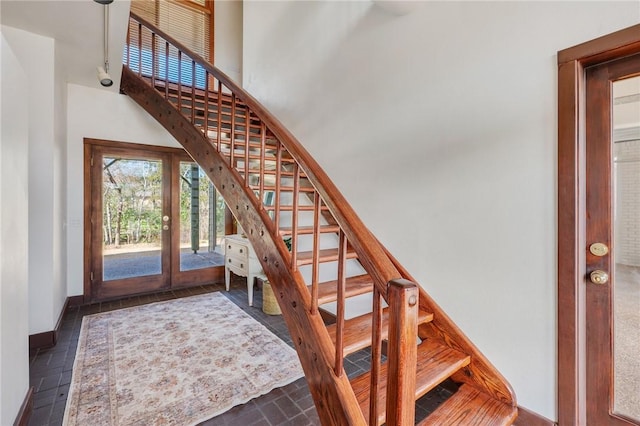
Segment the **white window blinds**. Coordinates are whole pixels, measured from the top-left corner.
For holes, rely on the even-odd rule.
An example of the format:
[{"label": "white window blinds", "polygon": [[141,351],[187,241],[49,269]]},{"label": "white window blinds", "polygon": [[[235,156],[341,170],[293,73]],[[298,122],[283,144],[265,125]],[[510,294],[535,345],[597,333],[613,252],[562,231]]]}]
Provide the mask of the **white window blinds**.
[{"label": "white window blinds", "polygon": [[209,0],[131,0],[131,10],[143,18],[149,21],[199,55],[213,64],[213,1]]}]

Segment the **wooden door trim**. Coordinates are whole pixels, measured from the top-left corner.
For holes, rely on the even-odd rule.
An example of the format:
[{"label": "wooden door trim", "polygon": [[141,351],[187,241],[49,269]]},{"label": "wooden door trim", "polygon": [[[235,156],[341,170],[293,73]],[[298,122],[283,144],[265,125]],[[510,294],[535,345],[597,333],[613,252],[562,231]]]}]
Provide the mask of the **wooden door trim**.
[{"label": "wooden door trim", "polygon": [[93,179],[91,163],[91,158],[93,150],[91,144],[87,143],[87,139],[85,139],[83,149],[84,149],[83,174],[83,219],[84,224],[83,229],[83,304],[90,303],[91,295],[91,283],[90,278],[91,270],[92,250],[91,227],[93,210],[91,206],[92,183]]},{"label": "wooden door trim", "polygon": [[118,141],[90,138],[84,138],[84,144],[87,145],[108,147],[106,148],[127,149],[139,152],[146,150],[149,152],[163,152],[171,154],[186,154],[186,151],[182,148],[151,145]]},{"label": "wooden door trim", "polygon": [[[125,154],[129,152],[134,157],[142,152],[146,155],[160,159],[167,159],[171,154],[184,153],[184,149],[152,145],[145,145],[100,139],[84,138],[84,264],[83,287],[84,293],[83,297],[84,303],[90,303],[99,299],[106,300],[114,297],[107,295],[100,297],[96,294],[91,283],[92,259],[95,250],[92,244],[93,223],[97,223],[99,218],[95,216],[97,212],[92,207],[92,194],[98,189],[91,186],[98,181],[92,174],[95,168],[91,166],[91,158],[95,152],[108,150],[114,152]],[[163,260],[163,265],[167,265],[170,257],[166,256]],[[164,194],[162,200],[166,203],[169,194]],[[166,179],[169,171],[163,169],[164,178]],[[168,285],[170,277],[165,277]],[[98,180],[102,183],[102,177]]]},{"label": "wooden door trim", "polygon": [[585,199],[585,67],[632,55],[640,52],[640,24],[558,52],[558,208],[557,255],[558,269],[557,273],[558,287],[558,425],[563,426],[586,424],[585,372],[585,293],[583,284],[585,277],[585,224],[582,218],[586,212]]}]

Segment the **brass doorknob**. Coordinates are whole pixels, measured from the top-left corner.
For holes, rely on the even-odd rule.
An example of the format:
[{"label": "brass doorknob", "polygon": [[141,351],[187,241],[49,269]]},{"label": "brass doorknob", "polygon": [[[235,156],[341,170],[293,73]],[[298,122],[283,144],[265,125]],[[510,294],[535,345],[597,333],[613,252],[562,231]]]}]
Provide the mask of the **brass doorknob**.
[{"label": "brass doorknob", "polygon": [[595,270],[590,273],[590,279],[592,283],[600,285],[605,284],[609,281],[609,276],[607,272],[600,270]]}]

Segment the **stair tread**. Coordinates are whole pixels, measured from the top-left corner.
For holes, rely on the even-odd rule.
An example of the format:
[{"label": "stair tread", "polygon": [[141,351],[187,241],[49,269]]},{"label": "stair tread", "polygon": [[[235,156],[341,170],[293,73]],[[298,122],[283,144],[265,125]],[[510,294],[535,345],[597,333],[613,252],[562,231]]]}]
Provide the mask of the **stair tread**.
[{"label": "stair tread", "polygon": [[[417,347],[416,390],[414,398],[418,399],[461,368],[469,364],[470,360],[469,356],[461,352],[443,345],[433,340],[425,340]],[[368,423],[370,390],[370,371],[350,380],[360,407]],[[388,366],[386,362],[381,365],[380,372],[380,384],[378,394],[378,424],[383,424],[385,420],[386,404],[386,393]]]},{"label": "stair tread", "polygon": [[[339,250],[336,248],[332,249],[323,249],[319,250],[319,263],[325,263],[335,261],[339,260],[338,259]],[[306,251],[302,252],[297,252],[297,262],[298,266],[313,264],[313,251]],[[352,259],[357,258],[357,254],[352,248],[348,248],[346,259]]]},{"label": "stair tread", "polygon": [[[320,225],[320,233],[337,233],[340,229],[338,225]],[[298,235],[308,235],[314,233],[314,226],[299,226],[297,230]],[[293,233],[291,227],[280,227],[280,234],[283,236],[289,236]]]},{"label": "stair tread", "polygon": [[[372,336],[371,328],[372,326],[372,313],[368,313],[360,316],[345,320],[344,327],[344,333],[343,344],[345,356],[352,353],[365,348],[371,346]],[[388,308],[384,308],[382,315],[382,322],[381,333],[383,341],[388,335]],[[433,314],[421,311],[418,312],[418,324],[430,322],[433,318]],[[335,345],[336,339],[336,324],[326,326],[330,336]]]},{"label": "stair tread", "polygon": [[426,418],[417,425],[422,426],[434,426],[438,425],[465,426],[504,426],[513,424],[517,416],[517,407],[508,404],[494,399],[478,390],[464,383],[455,393]]},{"label": "stair tread", "polygon": [[[359,295],[371,292],[373,291],[373,281],[368,274],[365,274],[347,278],[345,284],[345,298],[353,297]],[[318,304],[321,305],[327,303],[333,302],[337,300],[337,280],[334,280],[318,284]],[[310,291],[312,287],[310,284],[308,287]]]}]

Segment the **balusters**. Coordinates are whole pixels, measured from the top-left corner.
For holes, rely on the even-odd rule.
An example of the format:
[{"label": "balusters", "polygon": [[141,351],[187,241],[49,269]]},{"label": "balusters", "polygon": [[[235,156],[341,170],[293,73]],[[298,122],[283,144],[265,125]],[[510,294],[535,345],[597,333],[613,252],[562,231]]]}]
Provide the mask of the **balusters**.
[{"label": "balusters", "polygon": [[127,68],[131,69],[130,63],[131,51],[130,32],[131,34],[131,22],[130,20],[129,26],[126,37],[126,44],[125,48],[127,53],[125,63]]},{"label": "balusters", "polygon": [[373,426],[378,426],[378,399],[379,379],[381,362],[382,342],[381,334],[382,324],[382,298],[377,286],[374,286],[373,296],[372,333],[371,358],[371,372],[370,376],[371,380],[370,389],[369,424]]},{"label": "balusters", "polygon": [[216,142],[217,151],[220,152],[221,150],[221,140],[222,124],[221,126],[222,118],[222,83],[219,79],[218,82],[217,105],[217,121],[216,125],[217,129]]},{"label": "balusters", "polygon": [[[152,32],[151,35],[151,41],[152,47],[151,45],[152,55],[152,65],[151,80],[151,84],[154,89],[156,88],[155,79],[156,81],[156,57],[157,59],[156,50],[156,34]],[[159,68],[159,63],[158,65],[158,70]]]},{"label": "balusters", "polygon": [[192,60],[192,68],[191,91],[191,123],[195,125],[195,118],[196,112],[195,114],[196,108],[195,104],[196,94],[195,96],[196,88],[196,64],[194,60]]},{"label": "balusters", "polygon": [[313,236],[312,269],[312,300],[311,313],[315,315],[318,311],[318,295],[319,273],[319,257],[320,235],[320,213],[322,201],[319,193],[316,192],[314,199],[314,213],[313,220],[314,232]]},{"label": "balusters", "polygon": [[236,106],[236,99],[235,94],[232,94],[231,99],[232,104],[231,107],[231,126],[230,139],[231,137],[230,146],[230,166],[235,169],[234,155],[235,157],[235,140]]},{"label": "balusters", "polygon": [[297,268],[297,256],[298,232],[299,196],[299,190],[300,172],[298,163],[294,163],[293,180],[292,219],[291,250],[291,268],[295,271]]},{"label": "balusters", "polygon": [[[261,202],[263,203],[265,202],[264,193],[264,182],[265,170],[264,166],[265,160],[266,138],[266,127],[264,122],[260,121],[260,161],[259,184],[259,194]],[[276,233],[278,230],[276,228]]]},{"label": "balusters", "polygon": [[142,75],[142,28],[143,28],[141,23],[138,23],[138,76],[141,77]]},{"label": "balusters", "polygon": [[245,161],[244,159],[245,165],[245,186],[249,187],[249,160],[250,148],[249,150],[250,144],[250,134],[249,130],[250,126],[250,113],[248,108],[245,104]]},{"label": "balusters", "polygon": [[209,87],[209,72],[205,70],[204,94],[204,134],[209,142],[209,136],[208,132],[209,126],[209,100],[210,96]]},{"label": "balusters", "polygon": [[282,149],[281,141],[277,141],[276,146],[277,146],[276,153],[275,194],[274,224],[275,231],[276,235],[279,234],[280,224],[280,212],[281,192],[280,194],[281,186],[281,171]]},{"label": "balusters", "polygon": [[182,51],[178,50],[178,74],[177,78],[178,88],[178,109],[181,114],[182,112]]},{"label": "balusters", "polygon": [[168,41],[165,41],[165,74],[164,78],[165,82],[165,99],[169,100],[169,64],[170,46]]},{"label": "balusters", "polygon": [[337,284],[337,301],[336,324],[336,330],[335,361],[334,372],[337,377],[341,377],[343,370],[344,338],[344,327],[345,293],[346,279],[345,270],[346,266],[347,244],[346,237],[343,231],[339,230],[339,237],[338,271]]}]

